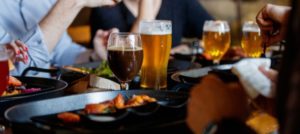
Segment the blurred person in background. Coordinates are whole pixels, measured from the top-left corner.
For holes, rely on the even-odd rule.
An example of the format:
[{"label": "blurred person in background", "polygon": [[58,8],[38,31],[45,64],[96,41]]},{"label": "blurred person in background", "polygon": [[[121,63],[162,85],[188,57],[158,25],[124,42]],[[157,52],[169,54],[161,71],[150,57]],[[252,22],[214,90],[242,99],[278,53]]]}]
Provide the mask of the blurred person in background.
[{"label": "blurred person in background", "polygon": [[[173,48],[171,53],[175,53],[182,50],[186,47],[181,46],[181,41],[183,37],[192,38],[201,38],[204,21],[214,19],[208,13],[200,4],[197,0],[124,0],[117,5],[113,7],[100,7],[93,9],[91,15],[90,19],[91,27],[91,33],[92,37],[97,34],[97,30],[108,30],[114,28],[118,29],[122,32],[133,32],[137,33],[139,29],[139,23],[143,20],[171,20],[173,24],[172,25],[172,40]],[[102,47],[105,48],[105,46]]]},{"label": "blurred person in background", "polygon": [[[300,54],[300,41],[299,37],[300,31],[300,2],[297,0],[293,0],[291,5],[294,7],[280,6],[269,4],[264,7],[257,15],[257,21],[262,31],[264,41],[270,45],[281,40],[286,39],[287,43],[285,47],[284,55],[279,73],[274,70],[266,70],[260,68],[261,71],[276,84],[276,106],[272,109],[276,112],[275,116],[277,117],[279,124],[279,133],[286,134],[296,134],[300,133],[299,125],[300,123],[300,117],[299,113],[300,109]],[[248,109],[247,97],[242,87],[236,83],[225,83],[215,76],[209,75],[203,79],[201,83],[194,88],[191,93],[191,96],[188,108],[188,116],[187,121],[189,126],[193,131],[195,133],[202,133],[209,124],[214,122],[215,123],[228,118],[241,120],[241,123],[245,122],[245,118],[248,113]],[[235,126],[231,126],[231,134],[241,129]],[[220,129],[213,131],[217,133],[224,133]],[[245,133],[255,133],[252,131],[242,132]],[[248,128],[245,125],[244,131]],[[229,124],[226,128],[230,128]]]},{"label": "blurred person in background", "polygon": [[[66,30],[83,7],[90,7],[109,6],[117,4],[112,0],[1,0],[0,5],[0,44],[5,44],[14,40],[20,40],[25,43],[28,48],[28,64],[20,63],[15,64],[16,70],[12,73],[15,75],[19,75],[27,67],[31,66],[47,68],[51,65],[60,66],[78,63],[87,62],[91,59],[99,59],[101,51],[95,51],[89,50],[73,42],[72,40],[66,32]],[[95,35],[97,38],[102,36]]]}]

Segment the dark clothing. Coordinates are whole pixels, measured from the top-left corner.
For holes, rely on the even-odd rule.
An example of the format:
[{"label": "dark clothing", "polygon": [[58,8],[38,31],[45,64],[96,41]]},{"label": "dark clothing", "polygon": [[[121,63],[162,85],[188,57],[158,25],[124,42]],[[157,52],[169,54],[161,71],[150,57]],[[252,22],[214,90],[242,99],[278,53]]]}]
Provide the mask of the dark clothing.
[{"label": "dark clothing", "polygon": [[[193,38],[191,37],[202,38],[202,32],[204,21],[213,19],[198,2],[197,0],[162,0],[162,4],[158,14],[156,18],[158,20],[172,20],[172,37],[173,47],[180,44],[182,36],[183,37]],[[92,38],[98,29],[108,30],[114,27],[118,28],[122,32],[130,32],[131,28],[135,21],[135,17],[125,5],[122,1],[121,3],[114,7],[109,7],[93,8],[91,16],[91,24]]]}]

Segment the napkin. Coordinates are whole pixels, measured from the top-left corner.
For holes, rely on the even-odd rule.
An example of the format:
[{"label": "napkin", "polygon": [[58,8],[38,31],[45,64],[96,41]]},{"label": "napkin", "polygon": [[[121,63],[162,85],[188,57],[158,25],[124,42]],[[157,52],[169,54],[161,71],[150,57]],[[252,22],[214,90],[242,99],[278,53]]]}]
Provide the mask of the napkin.
[{"label": "napkin", "polygon": [[270,69],[271,64],[271,60],[266,58],[261,58],[259,59],[244,59],[233,65],[232,70],[233,73],[238,76],[239,79],[241,83],[250,97],[253,99],[257,97],[258,95],[262,95],[266,97],[270,98],[274,97],[275,91],[271,87],[271,81],[258,69],[262,64],[266,69],[266,70]]}]

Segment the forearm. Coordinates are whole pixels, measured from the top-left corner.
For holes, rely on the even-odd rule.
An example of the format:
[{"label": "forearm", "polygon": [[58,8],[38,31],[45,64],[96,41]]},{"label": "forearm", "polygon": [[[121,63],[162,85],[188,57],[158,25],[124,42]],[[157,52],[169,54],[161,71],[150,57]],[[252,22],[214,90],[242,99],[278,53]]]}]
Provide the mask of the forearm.
[{"label": "forearm", "polygon": [[135,21],[132,27],[131,32],[139,32],[139,25],[142,20],[155,20],[156,15],[159,9],[160,9],[160,4],[162,3],[156,3],[151,0],[142,0],[141,2],[140,0],[139,6],[137,19]]},{"label": "forearm", "polygon": [[49,53],[51,53],[55,47],[57,43],[62,36],[65,31],[69,26],[82,8],[83,8],[84,2],[83,0],[58,0],[57,2],[52,9],[44,19],[39,23],[42,32],[44,35],[45,42],[47,46]]}]

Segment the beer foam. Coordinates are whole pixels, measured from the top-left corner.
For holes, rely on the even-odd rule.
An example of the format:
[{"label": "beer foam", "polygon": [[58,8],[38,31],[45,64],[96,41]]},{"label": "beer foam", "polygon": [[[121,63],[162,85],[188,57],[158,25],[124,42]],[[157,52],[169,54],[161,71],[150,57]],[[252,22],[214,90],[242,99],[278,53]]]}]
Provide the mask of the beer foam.
[{"label": "beer foam", "polygon": [[121,47],[115,46],[117,47],[109,47],[108,50],[117,51],[141,51],[142,49],[142,47],[132,47],[134,48],[130,47]]},{"label": "beer foam", "polygon": [[148,35],[168,35],[173,33],[170,31],[154,31],[148,30],[150,31],[142,31],[141,34]]},{"label": "beer foam", "polygon": [[260,29],[258,28],[245,27],[241,30],[244,32],[260,32]]},{"label": "beer foam", "polygon": [[230,32],[230,29],[225,27],[205,27],[204,26],[203,31],[216,32]]}]

